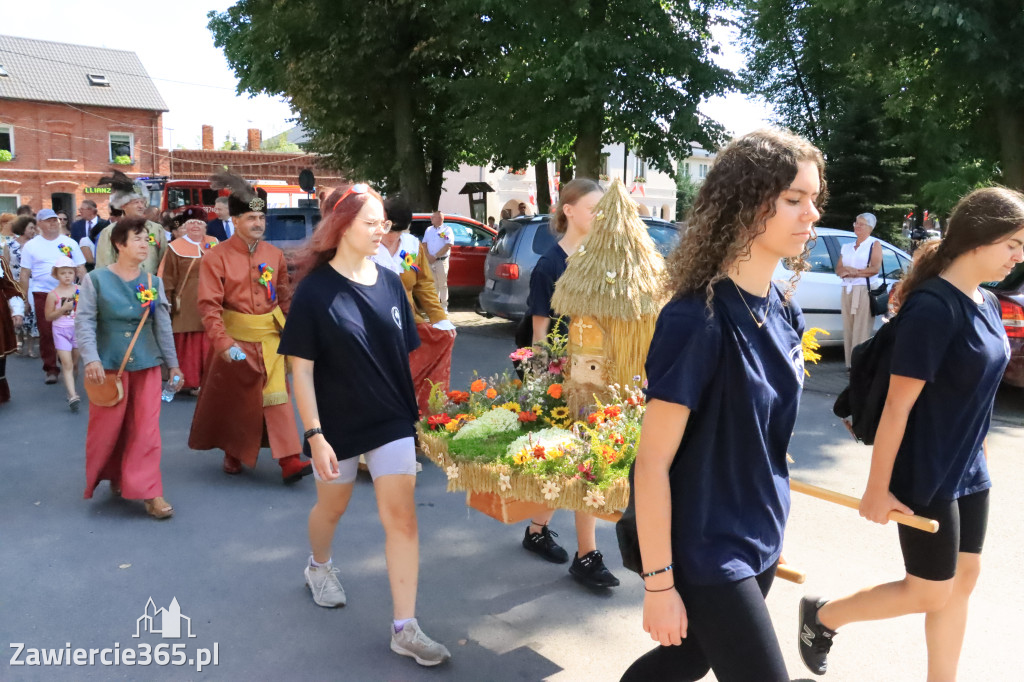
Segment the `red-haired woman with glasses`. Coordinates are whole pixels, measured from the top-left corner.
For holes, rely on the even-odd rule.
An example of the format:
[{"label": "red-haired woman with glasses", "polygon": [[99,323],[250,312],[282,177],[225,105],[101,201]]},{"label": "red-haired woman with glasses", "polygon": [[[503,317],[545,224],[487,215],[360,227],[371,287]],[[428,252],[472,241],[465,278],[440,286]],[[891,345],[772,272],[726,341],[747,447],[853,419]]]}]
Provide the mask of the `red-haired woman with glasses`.
[{"label": "red-haired woman with glasses", "polygon": [[315,603],[325,607],[343,606],[347,600],[330,557],[334,533],[352,495],[360,454],[364,456],[374,483],[380,517],[386,534],[385,553],[394,608],[391,649],[428,667],[450,659],[448,649],[424,635],[415,617],[419,557],[414,492],[416,470],[414,428],[418,413],[407,354],[420,345],[415,319],[399,275],[370,261],[389,228],[380,196],[363,183],[335,190],[321,205],[323,218],[307,250],[279,352],[292,357],[294,392],[305,431],[305,449],[313,461],[318,497],[308,519],[312,554],[304,572]]}]

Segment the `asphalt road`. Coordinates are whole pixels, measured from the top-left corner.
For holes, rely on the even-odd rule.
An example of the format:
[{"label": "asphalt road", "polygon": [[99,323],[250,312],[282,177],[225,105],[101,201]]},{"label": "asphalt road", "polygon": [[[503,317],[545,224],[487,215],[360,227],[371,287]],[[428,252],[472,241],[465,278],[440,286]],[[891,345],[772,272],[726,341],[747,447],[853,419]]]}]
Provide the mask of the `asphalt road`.
[{"label": "asphalt road", "polygon": [[[310,478],[286,488],[266,450],[256,470],[234,478],[220,472],[220,453],[190,451],[185,444],[195,400],[180,396],[162,412],[164,494],[177,510],[171,521],[155,522],[135,503],[112,498],[103,483],[92,501],[83,501],[86,414],[68,414],[59,386],[44,386],[38,361],[12,357],[7,366],[15,401],[0,408],[0,638],[5,650],[0,680],[542,680],[613,680],[652,643],[640,627],[642,584],[621,568],[611,523],[598,523],[598,543],[623,586],[598,594],[574,584],[564,567],[545,563],[520,548],[523,526],[506,527],[465,507],[462,495],[445,493],[444,473],[426,462],[417,487],[422,558],[418,615],[425,632],[449,645],[455,658],[440,669],[425,669],[388,651],[390,604],[383,555],[383,539],[369,478],[361,474],[353,501],[337,532],[334,558],[349,599],[347,607],[331,611],[313,605],[301,575],[308,552],[306,518],[315,494]],[[996,482],[982,577],[974,598],[961,667],[961,680],[1020,680],[1024,669],[1017,628],[1024,590],[1021,580],[1024,474],[1019,462],[1024,431],[1024,391],[1003,390],[990,440],[991,468]],[[836,595],[903,575],[894,526],[872,526],[850,511],[796,494],[785,546],[788,562],[809,574],[805,586],[778,581],[767,599],[793,679],[809,679],[796,651],[796,602],[805,593]],[[831,402],[844,381],[840,356],[829,350],[823,363],[811,368],[792,445],[794,477],[859,496],[871,451],[855,443],[831,414]],[[923,617],[914,616],[846,628],[836,640],[827,680],[924,680]],[[217,663],[197,673],[196,666],[11,666],[12,642],[36,649],[144,649],[144,645],[183,644],[181,660],[195,659],[202,648],[217,653]],[[513,350],[512,325],[458,312],[453,384],[468,384],[474,367],[485,375],[507,367],[506,355]],[[163,640],[157,633],[132,637],[151,597],[159,610],[176,599],[195,637]],[[570,514],[560,513],[552,524],[571,553],[574,537]]]}]

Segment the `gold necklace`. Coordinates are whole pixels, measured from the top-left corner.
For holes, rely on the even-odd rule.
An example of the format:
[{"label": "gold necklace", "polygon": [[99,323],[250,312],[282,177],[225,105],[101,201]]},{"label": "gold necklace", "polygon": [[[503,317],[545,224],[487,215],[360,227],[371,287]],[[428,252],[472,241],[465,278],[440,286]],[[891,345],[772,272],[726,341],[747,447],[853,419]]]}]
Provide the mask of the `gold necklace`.
[{"label": "gold necklace", "polygon": [[758,328],[762,328],[767,321],[768,309],[766,309],[765,315],[763,320],[758,320],[746,300],[742,292],[736,283],[730,278],[736,289],[738,294],[748,311],[748,312]]}]

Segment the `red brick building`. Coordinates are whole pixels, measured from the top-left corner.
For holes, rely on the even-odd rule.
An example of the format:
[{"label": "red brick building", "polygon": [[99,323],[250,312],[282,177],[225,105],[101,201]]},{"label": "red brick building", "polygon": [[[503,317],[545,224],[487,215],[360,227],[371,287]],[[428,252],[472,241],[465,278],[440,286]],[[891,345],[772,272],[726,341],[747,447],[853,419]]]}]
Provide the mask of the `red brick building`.
[{"label": "red brick building", "polygon": [[4,36],[0,36],[0,150],[7,150],[13,157],[5,162],[0,152],[0,210],[7,211],[25,203],[37,211],[45,207],[68,211],[73,216],[79,203],[87,197],[86,190],[115,163],[131,176],[158,175],[166,150],[162,150],[162,113],[168,108],[134,52]]},{"label": "red brick building", "polygon": [[168,150],[162,148],[162,113],[169,109],[135,53],[0,35],[0,212],[13,212],[19,205],[28,204],[36,211],[46,207],[66,211],[73,217],[82,199],[94,198],[105,215],[105,195],[93,193],[97,180],[115,166],[132,177],[164,176],[173,179],[204,180],[224,166],[250,180],[297,183],[300,170],[311,168],[321,188],[342,183],[340,175],[321,166],[317,155],[260,151],[261,132],[250,129],[245,151],[214,150],[212,128],[204,125],[202,150]]}]

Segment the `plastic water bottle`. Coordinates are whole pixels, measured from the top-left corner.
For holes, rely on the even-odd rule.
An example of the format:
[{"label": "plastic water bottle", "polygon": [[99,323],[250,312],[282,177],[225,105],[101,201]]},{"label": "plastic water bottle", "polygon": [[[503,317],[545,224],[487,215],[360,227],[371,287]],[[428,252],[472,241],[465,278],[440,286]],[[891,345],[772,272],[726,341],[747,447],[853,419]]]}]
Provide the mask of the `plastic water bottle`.
[{"label": "plastic water bottle", "polygon": [[172,380],[167,382],[161,394],[161,400],[166,403],[172,402],[176,394],[176,389],[179,379],[175,376]]}]

